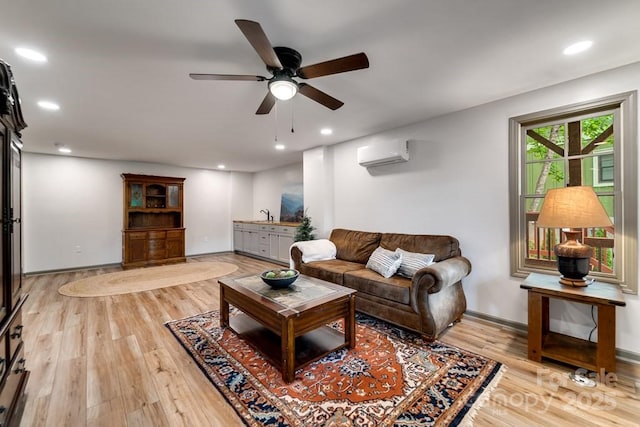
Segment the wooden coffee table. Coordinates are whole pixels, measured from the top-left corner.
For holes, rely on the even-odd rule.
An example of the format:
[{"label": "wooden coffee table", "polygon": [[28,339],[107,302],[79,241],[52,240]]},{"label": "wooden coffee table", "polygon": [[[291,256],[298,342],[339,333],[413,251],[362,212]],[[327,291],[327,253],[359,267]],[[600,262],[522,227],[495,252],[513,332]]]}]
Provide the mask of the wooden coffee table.
[{"label": "wooden coffee table", "polygon": [[[273,289],[264,283],[259,276],[219,280],[221,325],[230,328],[253,346],[273,364],[280,367],[285,382],[293,382],[295,370],[312,362],[333,351],[344,347],[355,348],[355,290],[311,277],[302,275],[287,289]],[[326,325],[338,319],[344,319],[344,334]],[[232,305],[244,313],[229,317],[229,305]]]}]

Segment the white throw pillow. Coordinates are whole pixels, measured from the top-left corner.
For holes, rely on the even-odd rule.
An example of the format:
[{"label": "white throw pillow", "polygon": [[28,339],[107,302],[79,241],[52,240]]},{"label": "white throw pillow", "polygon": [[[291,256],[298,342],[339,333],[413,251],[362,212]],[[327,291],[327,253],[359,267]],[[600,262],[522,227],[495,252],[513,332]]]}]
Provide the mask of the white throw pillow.
[{"label": "white throw pillow", "polygon": [[395,252],[402,255],[402,262],[398,270],[398,274],[404,277],[411,278],[420,269],[428,266],[434,263],[435,254],[426,254],[410,252],[404,250],[398,247]]},{"label": "white throw pillow", "polygon": [[388,250],[381,247],[378,247],[371,255],[365,267],[378,273],[384,277],[388,278],[394,275],[402,263],[402,254],[400,253]]}]

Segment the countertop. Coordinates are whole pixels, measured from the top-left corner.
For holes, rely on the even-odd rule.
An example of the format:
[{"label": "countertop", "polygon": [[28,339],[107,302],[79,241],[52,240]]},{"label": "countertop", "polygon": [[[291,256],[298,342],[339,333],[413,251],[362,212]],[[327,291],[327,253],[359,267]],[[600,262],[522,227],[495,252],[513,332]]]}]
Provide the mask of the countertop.
[{"label": "countertop", "polygon": [[235,220],[232,222],[241,223],[252,224],[256,224],[260,225],[265,224],[279,226],[284,226],[297,227],[302,223],[292,222],[268,221],[262,220],[263,221],[257,220]]}]

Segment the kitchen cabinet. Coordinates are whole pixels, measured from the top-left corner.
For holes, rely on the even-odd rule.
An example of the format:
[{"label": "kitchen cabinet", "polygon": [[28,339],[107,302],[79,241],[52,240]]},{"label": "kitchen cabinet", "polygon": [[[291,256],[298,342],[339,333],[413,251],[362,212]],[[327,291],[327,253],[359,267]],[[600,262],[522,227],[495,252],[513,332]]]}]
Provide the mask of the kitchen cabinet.
[{"label": "kitchen cabinet", "polygon": [[254,256],[285,264],[289,264],[289,249],[293,242],[296,229],[299,224],[294,223],[261,222],[243,221],[234,221],[233,226],[233,231],[234,241],[233,246],[235,251],[242,254]]}]

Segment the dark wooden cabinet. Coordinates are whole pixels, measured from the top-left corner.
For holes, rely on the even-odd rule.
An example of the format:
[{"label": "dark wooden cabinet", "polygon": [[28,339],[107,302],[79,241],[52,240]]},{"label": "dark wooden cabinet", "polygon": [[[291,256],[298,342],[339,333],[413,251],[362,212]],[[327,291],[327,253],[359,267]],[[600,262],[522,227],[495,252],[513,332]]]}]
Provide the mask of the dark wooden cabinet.
[{"label": "dark wooden cabinet", "polygon": [[29,375],[24,354],[22,308],[27,297],[22,288],[23,271],[22,267],[21,172],[21,132],[26,126],[22,114],[17,90],[9,65],[0,60],[0,203],[0,209],[2,216],[2,240],[0,244],[1,273],[0,280],[1,289],[0,294],[0,426],[19,425],[24,408],[25,398],[25,390]]},{"label": "dark wooden cabinet", "polygon": [[183,196],[184,178],[179,178],[132,174],[122,174],[124,186],[123,249],[123,258],[122,264],[124,268],[138,267],[185,261],[185,236],[183,202]]}]

